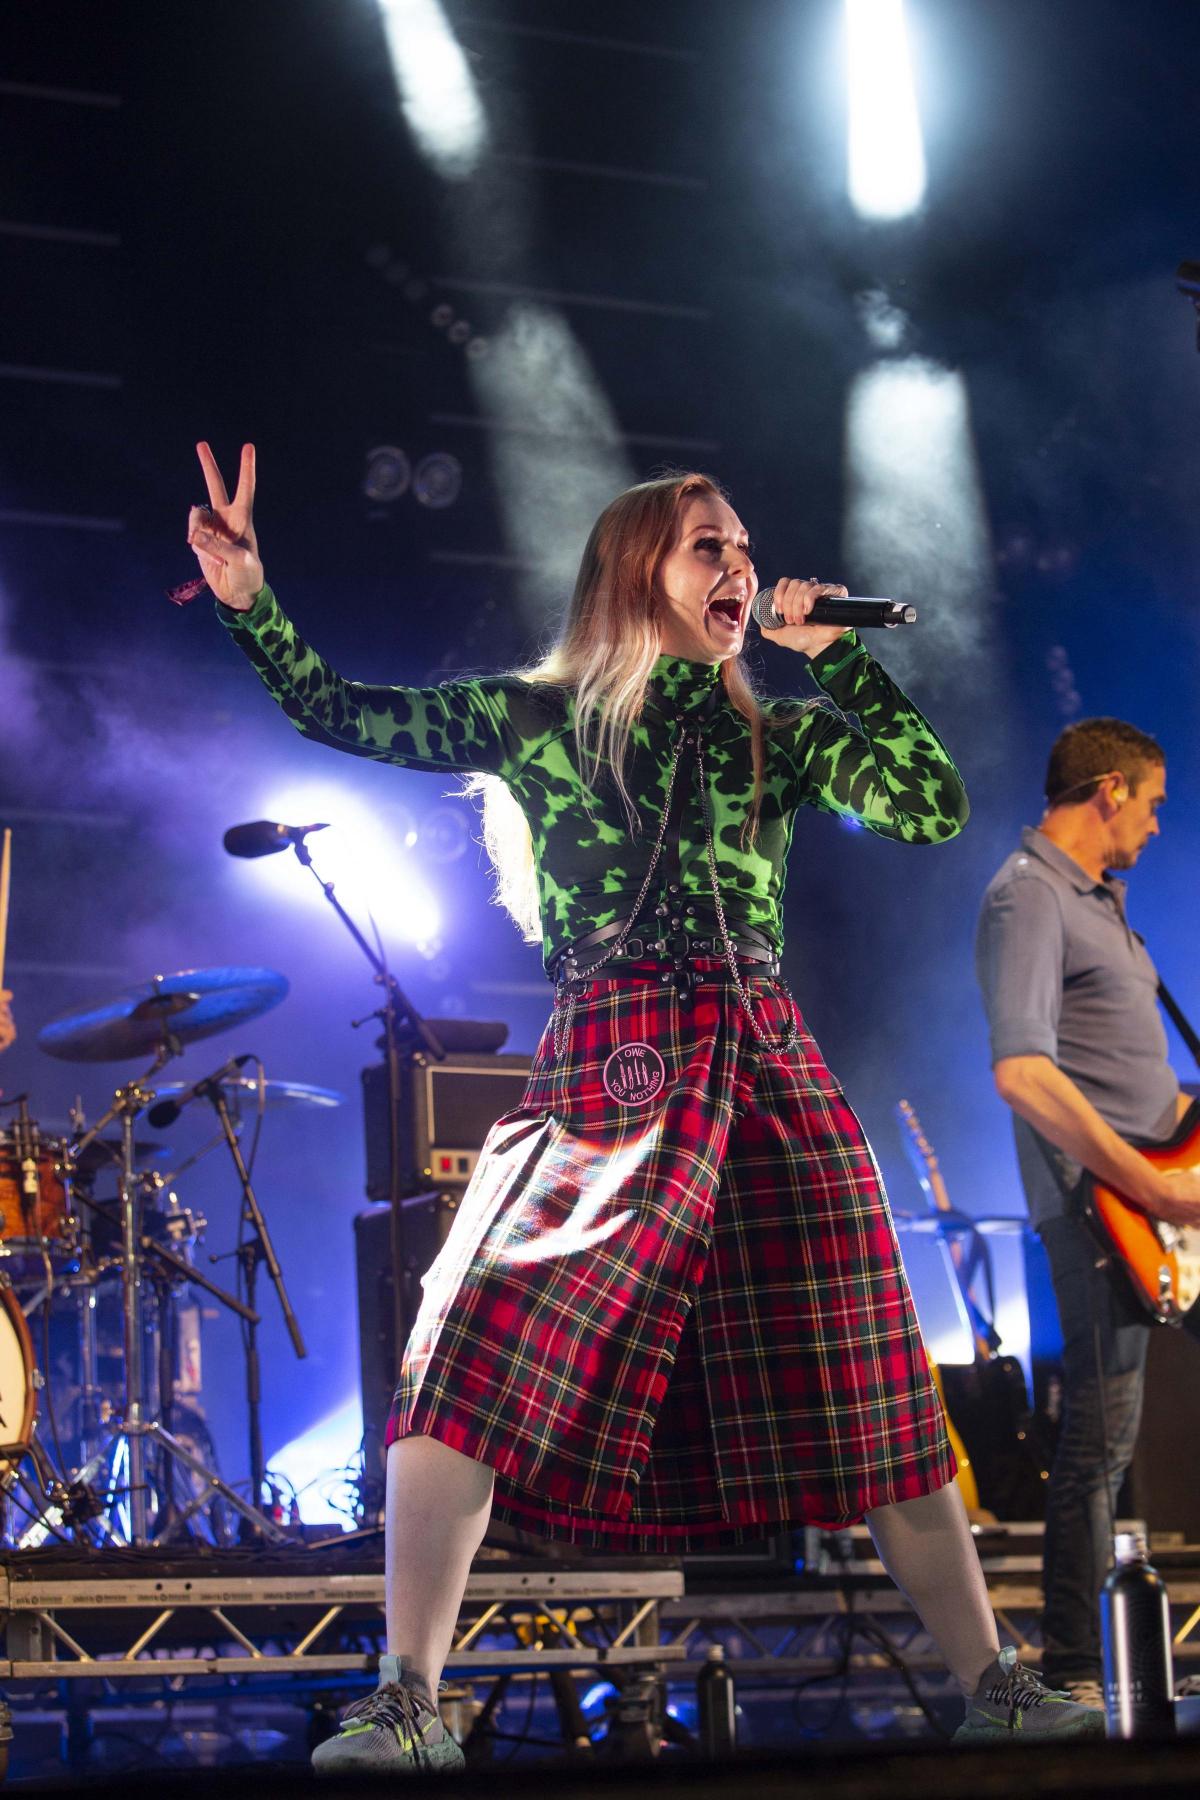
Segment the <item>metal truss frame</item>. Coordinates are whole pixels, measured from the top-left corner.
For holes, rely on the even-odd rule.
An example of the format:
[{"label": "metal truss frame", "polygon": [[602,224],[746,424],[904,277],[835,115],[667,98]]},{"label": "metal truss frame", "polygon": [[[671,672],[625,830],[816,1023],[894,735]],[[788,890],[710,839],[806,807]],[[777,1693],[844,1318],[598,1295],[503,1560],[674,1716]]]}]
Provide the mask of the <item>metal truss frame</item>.
[{"label": "metal truss frame", "polygon": [[[702,1666],[708,1646],[720,1642],[740,1681],[802,1681],[848,1673],[859,1676],[941,1671],[937,1649],[878,1563],[861,1557],[826,1577],[731,1592],[687,1593],[679,1566],[630,1568],[484,1565],[471,1575],[446,1670],[455,1677],[609,1668],[690,1678]],[[37,1557],[0,1560],[0,1608],[5,1630],[0,1684],[160,1678],[200,1694],[206,1683],[262,1676],[316,1679],[367,1674],[374,1669],[383,1631],[383,1581],[381,1573],[324,1573],[319,1553],[290,1573],[212,1575],[125,1569],[99,1550],[86,1569],[39,1568]],[[1003,1636],[1036,1663],[1041,1604],[1040,1556],[999,1554],[983,1559],[988,1591]],[[1200,1667],[1200,1555],[1167,1572],[1176,1662]]]},{"label": "metal truss frame", "polygon": [[[664,1651],[675,1651],[674,1671],[683,1676],[699,1672],[708,1646],[720,1643],[739,1680],[805,1681],[849,1672],[853,1675],[896,1673],[900,1664],[911,1673],[945,1674],[942,1657],[903,1596],[888,1580],[878,1562],[855,1559],[841,1581],[832,1576],[811,1585],[782,1585],[773,1591],[695,1593],[662,1603],[660,1614]],[[1043,1602],[1040,1556],[1000,1554],[982,1558],[989,1597],[1002,1638],[1016,1647],[1019,1659],[1035,1664],[1041,1659],[1040,1618]],[[1200,1665],[1200,1555],[1186,1568],[1174,1568],[1167,1574],[1175,1664]]]},{"label": "metal truss frame", "polygon": [[[136,1574],[109,1563],[98,1551],[93,1573],[82,1575],[0,1567],[0,1608],[6,1633],[0,1680],[5,1683],[69,1679],[224,1678],[258,1675],[324,1676],[372,1671],[383,1631],[383,1579],[381,1574],[323,1574],[316,1556],[310,1573],[230,1577]],[[677,1567],[605,1573],[602,1565],[579,1572],[549,1565],[543,1570],[488,1568],[470,1576],[447,1670],[456,1675],[561,1669],[657,1667],[683,1658],[684,1650],[662,1646],[659,1613],[664,1602],[683,1596],[683,1576]]]}]

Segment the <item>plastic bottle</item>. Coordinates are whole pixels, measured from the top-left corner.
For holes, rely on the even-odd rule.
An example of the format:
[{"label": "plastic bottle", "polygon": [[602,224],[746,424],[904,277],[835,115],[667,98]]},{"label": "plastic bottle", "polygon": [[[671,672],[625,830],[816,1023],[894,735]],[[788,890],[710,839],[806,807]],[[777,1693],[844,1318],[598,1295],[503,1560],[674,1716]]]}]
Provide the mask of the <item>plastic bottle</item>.
[{"label": "plastic bottle", "polygon": [[705,1664],[697,1678],[698,1723],[702,1754],[711,1759],[732,1755],[736,1749],[737,1734],[735,1684],[726,1662],[723,1646],[715,1644],[707,1648]]},{"label": "plastic bottle", "polygon": [[1115,1566],[1108,1575],[1100,1597],[1107,1729],[1109,1737],[1130,1739],[1174,1734],[1173,1671],[1168,1595],[1161,1577],[1148,1561],[1144,1544],[1136,1534],[1118,1533],[1114,1540]]}]

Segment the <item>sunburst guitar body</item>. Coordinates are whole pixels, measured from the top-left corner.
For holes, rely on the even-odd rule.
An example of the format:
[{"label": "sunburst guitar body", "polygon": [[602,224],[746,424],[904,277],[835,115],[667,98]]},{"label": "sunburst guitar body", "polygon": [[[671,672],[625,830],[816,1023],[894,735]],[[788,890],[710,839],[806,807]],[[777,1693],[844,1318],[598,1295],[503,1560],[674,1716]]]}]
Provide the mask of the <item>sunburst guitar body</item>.
[{"label": "sunburst guitar body", "polygon": [[[1084,1215],[1103,1247],[1114,1255],[1127,1277],[1137,1299],[1155,1319],[1178,1326],[1200,1291],[1200,1233],[1175,1227],[1150,1216],[1120,1192],[1085,1174],[1080,1189]],[[1200,1169],[1200,1103],[1193,1102],[1168,1140],[1155,1144],[1134,1141],[1133,1147],[1159,1171]]]}]

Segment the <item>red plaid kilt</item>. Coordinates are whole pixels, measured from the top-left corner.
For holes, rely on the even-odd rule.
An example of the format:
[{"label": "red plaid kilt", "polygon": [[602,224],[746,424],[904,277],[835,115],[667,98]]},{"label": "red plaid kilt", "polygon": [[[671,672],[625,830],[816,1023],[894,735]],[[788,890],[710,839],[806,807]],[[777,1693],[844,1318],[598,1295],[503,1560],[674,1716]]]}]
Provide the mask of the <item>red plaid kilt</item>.
[{"label": "red plaid kilt", "polygon": [[[763,1052],[749,1028],[727,974],[710,965],[691,999],[638,974],[590,981],[574,1003],[558,1000],[560,1055],[546,1027],[521,1105],[494,1125],[448,1240],[429,1272],[393,1407],[388,1439],[423,1433],[495,1468],[495,1515],[543,1534],[626,1551],[703,1549],[802,1523],[839,1526],[882,1504],[921,1495],[945,1484],[956,1472],[877,1165],[860,1126],[807,1031],[786,1056]],[[781,983],[751,980],[759,1023],[777,1039],[789,1014]]]}]

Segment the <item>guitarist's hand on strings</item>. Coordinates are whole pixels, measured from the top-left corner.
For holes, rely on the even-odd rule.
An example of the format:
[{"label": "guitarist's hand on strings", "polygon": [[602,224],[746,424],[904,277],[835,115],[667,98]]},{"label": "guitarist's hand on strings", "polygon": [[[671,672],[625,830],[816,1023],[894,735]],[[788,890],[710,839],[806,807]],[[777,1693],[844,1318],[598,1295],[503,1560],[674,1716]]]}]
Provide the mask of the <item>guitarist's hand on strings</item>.
[{"label": "guitarist's hand on strings", "polygon": [[1150,1215],[1176,1227],[1200,1228],[1200,1168],[1166,1171],[1159,1176],[1160,1193],[1152,1201],[1143,1203],[1145,1209]]},{"label": "guitarist's hand on strings", "polygon": [[1015,1112],[1030,1123],[1036,1131],[1126,1201],[1150,1216],[1177,1227],[1200,1227],[1200,1167],[1167,1171],[1160,1169],[1116,1133],[1069,1078],[1047,1056],[1039,1054],[998,1059],[993,1070],[998,1093]]}]

